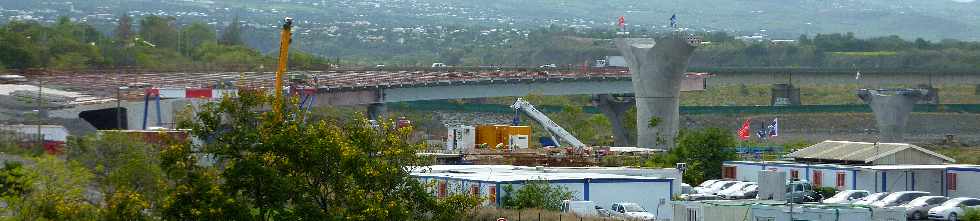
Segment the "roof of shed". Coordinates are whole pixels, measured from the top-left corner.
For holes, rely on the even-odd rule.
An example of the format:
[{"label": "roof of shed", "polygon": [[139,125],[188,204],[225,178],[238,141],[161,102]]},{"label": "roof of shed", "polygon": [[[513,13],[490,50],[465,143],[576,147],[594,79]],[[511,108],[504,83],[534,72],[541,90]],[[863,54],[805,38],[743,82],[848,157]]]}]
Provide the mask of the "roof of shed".
[{"label": "roof of shed", "polygon": [[812,159],[827,160],[848,161],[869,163],[887,156],[895,154],[901,151],[910,149],[925,153],[934,157],[939,158],[947,162],[956,162],[951,158],[915,145],[904,143],[877,143],[879,144],[864,142],[838,141],[824,141],[806,148],[801,149],[787,155],[789,157],[800,159]]}]

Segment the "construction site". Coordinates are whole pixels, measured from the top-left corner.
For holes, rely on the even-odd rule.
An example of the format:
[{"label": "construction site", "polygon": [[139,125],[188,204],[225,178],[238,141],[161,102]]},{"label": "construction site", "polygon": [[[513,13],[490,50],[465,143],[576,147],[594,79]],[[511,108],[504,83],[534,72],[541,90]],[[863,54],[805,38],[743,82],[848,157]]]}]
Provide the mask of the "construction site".
[{"label": "construction site", "polygon": [[[284,113],[284,102],[296,101],[296,113],[311,114],[327,108],[352,107],[369,119],[372,133],[391,121],[396,129],[418,129],[412,141],[426,141],[428,146],[416,155],[434,162],[408,171],[412,178],[435,185],[425,187],[436,197],[464,194],[483,197],[480,206],[492,208],[504,207],[502,187],[521,187],[536,181],[571,190],[571,198],[563,202],[563,212],[622,219],[703,221],[714,220],[897,220],[929,218],[955,220],[965,206],[980,206],[960,204],[921,211],[911,209],[913,200],[920,196],[972,202],[980,193],[960,185],[980,176],[980,167],[917,145],[910,141],[945,147],[964,147],[980,143],[980,108],[967,104],[943,106],[931,77],[926,85],[917,77],[894,79],[867,74],[859,89],[842,92],[863,103],[837,113],[791,113],[809,94],[798,87],[818,81],[852,85],[834,75],[804,75],[792,80],[792,72],[760,77],[735,71],[703,72],[688,71],[688,61],[703,43],[702,38],[679,30],[653,38],[630,38],[619,35],[612,41],[622,56],[606,56],[603,65],[622,63],[623,67],[559,66],[453,69],[441,63],[420,69],[382,70],[384,66],[345,70],[287,70],[293,20],[287,18],[282,25],[278,66],[276,72],[157,72],[141,70],[91,70],[74,72],[35,70],[0,76],[0,141],[24,146],[41,145],[48,155],[62,155],[71,138],[119,131],[156,145],[173,138],[201,145],[215,140],[194,138],[188,128],[179,128],[179,119],[194,119],[206,104],[226,99],[235,100],[244,90],[272,94],[273,106],[255,112]],[[678,162],[665,166],[661,164],[678,145],[682,131],[706,128],[731,129],[733,146],[692,146],[682,151],[699,153],[718,148],[738,159],[721,162],[721,176],[698,183],[684,183],[689,167],[706,170],[703,162]],[[769,88],[769,106],[681,106],[684,93],[700,93],[733,82],[752,82]],[[408,118],[400,106],[430,102],[477,106],[494,98],[507,101],[502,111],[484,119]],[[554,112],[528,100],[543,96],[588,97],[593,113],[584,114],[583,107],[568,105]],[[980,86],[980,79],[955,73],[935,81]],[[838,202],[816,192],[820,188],[839,194],[859,192],[865,195]],[[706,112],[732,108],[733,114],[697,115],[697,108]],[[609,123],[593,127],[589,137],[579,125],[597,122]],[[468,113],[444,109],[432,111],[447,115]],[[805,145],[789,148],[787,143],[801,139]],[[201,156],[211,166],[219,163],[217,159]],[[305,115],[297,114],[288,117],[305,120]],[[789,82],[782,82],[783,75],[791,76]],[[763,118],[761,127],[752,118]],[[669,168],[638,168],[653,165]],[[563,112],[583,112],[568,116]]]}]

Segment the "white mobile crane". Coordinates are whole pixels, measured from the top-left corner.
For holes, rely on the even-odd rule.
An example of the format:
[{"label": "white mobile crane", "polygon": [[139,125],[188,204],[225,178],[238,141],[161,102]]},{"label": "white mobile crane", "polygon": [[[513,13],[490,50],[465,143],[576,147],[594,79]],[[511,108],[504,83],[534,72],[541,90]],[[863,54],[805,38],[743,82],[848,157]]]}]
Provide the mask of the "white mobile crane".
[{"label": "white mobile crane", "polygon": [[550,135],[553,141],[557,144],[560,144],[556,136],[568,143],[575,148],[583,148],[587,146],[570,133],[561,127],[544,114],[539,111],[531,104],[519,97],[516,102],[511,107],[511,108],[525,112],[528,116],[543,126]]}]

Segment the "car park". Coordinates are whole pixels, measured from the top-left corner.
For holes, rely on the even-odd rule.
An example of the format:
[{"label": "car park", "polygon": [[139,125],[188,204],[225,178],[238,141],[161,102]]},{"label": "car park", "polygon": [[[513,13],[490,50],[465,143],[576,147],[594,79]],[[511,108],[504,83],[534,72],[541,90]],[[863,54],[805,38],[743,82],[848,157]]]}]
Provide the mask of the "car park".
[{"label": "car park", "polygon": [[701,190],[695,192],[698,194],[709,194],[713,195],[729,187],[738,183],[740,183],[740,181],[719,181],[714,183],[710,186]]},{"label": "car park", "polygon": [[929,195],[929,192],[917,191],[901,191],[897,192],[894,192],[879,200],[870,204],[870,206],[879,207],[881,208],[899,206],[907,203],[915,199],[920,197]]},{"label": "car park", "polygon": [[948,198],[943,196],[924,196],[915,199],[899,207],[905,208],[906,212],[908,218],[912,220],[921,220],[926,218],[929,210],[940,205],[948,200]]},{"label": "car park", "polygon": [[746,187],[729,195],[725,196],[722,196],[726,199],[754,199],[756,198],[758,194],[758,190],[759,186],[755,184]]},{"label": "car park", "polygon": [[737,183],[731,186],[716,193],[715,195],[717,195],[721,198],[725,199],[729,199],[730,197],[736,193],[740,192],[749,188],[753,186],[757,186],[758,185],[754,182],[740,182],[742,183]]},{"label": "car park", "polygon": [[721,180],[713,179],[711,180],[707,180],[703,182],[697,186],[692,189],[692,193],[696,193],[699,191],[703,191],[703,189],[707,188],[713,184]]},{"label": "car park", "polygon": [[865,197],[871,194],[869,191],[863,190],[845,190],[839,192],[833,196],[822,201],[822,203],[845,204],[849,204],[857,201],[864,197]]},{"label": "car park", "polygon": [[873,203],[882,199],[888,195],[890,193],[886,192],[881,192],[879,193],[875,193],[871,194],[852,203],[854,205],[870,206]]},{"label": "car park", "polygon": [[974,198],[962,197],[957,198],[953,198],[948,200],[942,204],[933,208],[929,210],[928,214],[928,218],[932,220],[948,220],[953,221],[958,220],[959,217],[963,216],[965,212],[964,208],[969,207],[973,207],[980,206],[980,199]]}]

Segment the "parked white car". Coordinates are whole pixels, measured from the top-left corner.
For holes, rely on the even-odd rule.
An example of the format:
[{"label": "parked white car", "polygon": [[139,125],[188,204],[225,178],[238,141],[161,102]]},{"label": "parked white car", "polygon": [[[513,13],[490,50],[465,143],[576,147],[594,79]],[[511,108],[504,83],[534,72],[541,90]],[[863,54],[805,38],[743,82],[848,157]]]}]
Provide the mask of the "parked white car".
[{"label": "parked white car", "polygon": [[656,219],[655,215],[647,211],[647,210],[635,203],[622,202],[624,203],[615,203],[611,206],[613,216],[618,217],[624,218],[630,220],[636,220],[651,221]]},{"label": "parked white car", "polygon": [[910,202],[898,207],[905,208],[908,219],[913,220],[921,220],[926,218],[929,210],[938,206],[948,200],[948,198],[943,196],[925,196],[914,199]]},{"label": "parked white car", "polygon": [[929,195],[929,192],[917,191],[898,191],[890,194],[884,198],[869,205],[876,207],[884,208],[885,207],[890,207],[899,206],[907,203],[915,199],[920,197]]},{"label": "parked white car", "polygon": [[737,183],[729,187],[717,192],[716,195],[717,195],[724,199],[729,199],[729,197],[739,192],[744,191],[752,186],[758,185],[754,182],[740,182],[742,183]]},{"label": "parked white car", "polygon": [[750,185],[742,190],[734,193],[728,196],[727,195],[727,199],[753,199],[757,198],[759,190],[759,186],[757,185]]},{"label": "parked white car", "polygon": [[964,207],[973,207],[980,206],[980,199],[974,198],[962,197],[950,199],[941,205],[929,210],[928,214],[928,218],[932,220],[947,220],[954,221],[964,214]]},{"label": "parked white car", "polygon": [[709,194],[713,195],[721,191],[738,183],[740,183],[740,181],[719,181],[714,183],[710,186],[701,190],[696,191],[697,194]]},{"label": "parked white car", "polygon": [[718,180],[713,179],[711,180],[707,180],[703,182],[697,186],[693,188],[691,193],[696,193],[699,191],[703,191],[703,189],[707,188],[713,184],[721,180]]},{"label": "parked white car", "polygon": [[869,191],[863,190],[845,190],[839,192],[833,196],[822,201],[822,203],[835,204],[849,204],[857,201],[871,194]]},{"label": "parked white car", "polygon": [[869,206],[873,203],[882,199],[888,195],[890,193],[886,192],[883,192],[879,193],[875,193],[871,194],[852,203],[854,205],[858,205]]}]

